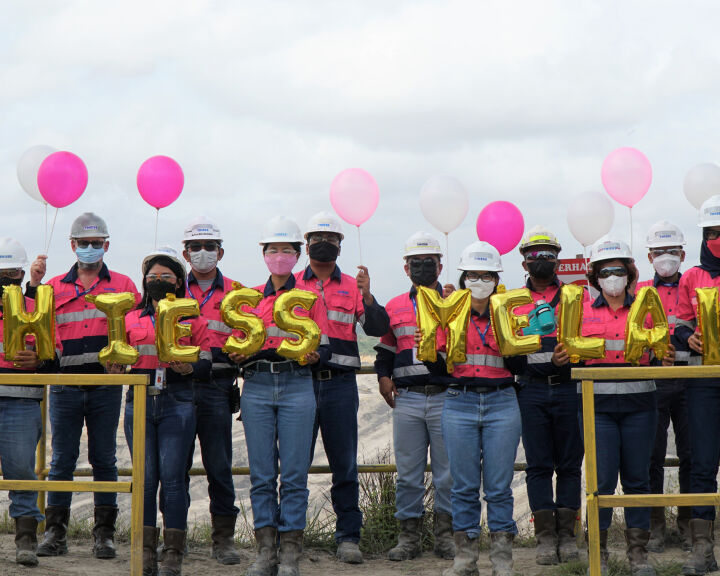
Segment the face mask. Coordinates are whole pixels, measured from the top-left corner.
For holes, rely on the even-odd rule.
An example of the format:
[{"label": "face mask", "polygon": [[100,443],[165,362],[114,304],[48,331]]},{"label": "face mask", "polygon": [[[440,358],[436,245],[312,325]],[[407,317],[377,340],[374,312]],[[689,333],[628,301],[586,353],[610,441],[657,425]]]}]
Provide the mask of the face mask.
[{"label": "face mask", "polygon": [[705,240],[707,246],[710,251],[716,258],[720,258],[720,238],[712,240]]},{"label": "face mask", "polygon": [[195,252],[190,252],[190,260],[192,269],[200,273],[206,273],[211,271],[217,266],[218,252],[216,251],[206,251],[205,249]]},{"label": "face mask", "polygon": [[616,276],[612,276],[602,279],[598,279],[598,282],[602,290],[610,296],[615,297],[620,296],[626,289],[628,279],[627,276],[620,277]]},{"label": "face mask", "polygon": [[486,281],[479,279],[472,281],[466,278],[465,283],[466,288],[470,289],[473,298],[481,300],[489,297],[494,292],[496,285],[494,280]]},{"label": "face mask", "polygon": [[318,243],[309,244],[309,257],[313,260],[320,262],[333,262],[337,259],[339,251],[339,246],[328,242],[323,241]]},{"label": "face mask", "polygon": [[428,258],[421,261],[415,260],[411,260],[409,264],[410,273],[410,277],[413,283],[419,286],[424,286],[428,287],[433,286],[437,283],[438,274],[437,263],[433,258]]},{"label": "face mask", "polygon": [[150,298],[155,301],[159,301],[165,298],[168,293],[175,294],[176,286],[174,283],[165,281],[153,281],[146,284],[146,291]]},{"label": "face mask", "polygon": [[271,274],[282,276],[290,274],[297,261],[297,254],[274,253],[276,254],[265,254],[264,259],[267,266]]},{"label": "face mask", "polygon": [[555,273],[555,269],[556,261],[540,260],[538,261],[530,261],[526,263],[530,276],[542,280],[551,279]]},{"label": "face mask", "polygon": [[[9,278],[5,277],[0,277],[0,299],[4,291],[5,286],[12,285],[16,285],[20,286],[22,283],[22,278],[16,279]],[[2,303],[0,300],[0,307]]]},{"label": "face mask", "polygon": [[661,278],[667,278],[673,276],[678,270],[682,259],[678,256],[674,256],[670,254],[663,254],[654,258],[652,263],[655,270]]},{"label": "face mask", "polygon": [[79,246],[76,247],[76,256],[79,262],[85,264],[93,264],[99,262],[103,257],[105,252],[103,247],[99,248],[93,248],[91,244],[88,244],[88,247],[82,248]]}]

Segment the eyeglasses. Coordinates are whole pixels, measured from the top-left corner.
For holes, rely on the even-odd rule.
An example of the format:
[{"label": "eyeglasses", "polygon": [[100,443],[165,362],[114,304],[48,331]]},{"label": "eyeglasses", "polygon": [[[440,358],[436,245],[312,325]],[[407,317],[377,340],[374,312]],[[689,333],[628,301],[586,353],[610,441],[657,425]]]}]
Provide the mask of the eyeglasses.
[{"label": "eyeglasses", "polygon": [[174,282],[178,279],[174,274],[166,273],[160,274],[147,274],[144,279],[148,282],[164,281],[165,282]]},{"label": "eyeglasses", "polygon": [[649,251],[650,255],[654,258],[666,254],[679,257],[682,253],[682,249],[678,248],[654,248]]},{"label": "eyeglasses", "polygon": [[487,282],[494,281],[495,278],[493,274],[488,272],[483,273],[473,272],[466,272],[466,279],[471,281],[475,281],[482,280],[483,282]]},{"label": "eyeglasses", "polygon": [[309,244],[314,244],[322,242],[326,242],[330,243],[334,245],[340,245],[340,239],[338,235],[333,233],[328,233],[324,234],[320,233],[314,233],[309,236],[308,241]]},{"label": "eyeglasses", "polygon": [[611,276],[624,277],[628,275],[628,272],[626,268],[622,266],[616,266],[614,267],[610,267],[602,268],[598,273],[598,277],[604,279],[608,278]]},{"label": "eyeglasses", "polygon": [[16,269],[6,269],[0,270],[0,277],[8,278],[12,279],[16,279],[22,276],[23,270],[20,268]]},{"label": "eyeglasses", "polygon": [[81,248],[87,248],[90,244],[95,249],[99,249],[103,247],[105,241],[103,240],[92,241],[77,239],[76,242],[77,246]]},{"label": "eyeglasses", "polygon": [[216,242],[200,242],[194,241],[186,243],[186,249],[190,252],[198,252],[204,249],[204,250],[212,252],[218,250],[221,246]]},{"label": "eyeglasses", "polygon": [[524,253],[525,260],[557,260],[558,254],[555,252],[547,250],[538,250]]},{"label": "eyeglasses", "polygon": [[703,230],[703,239],[706,240],[714,240],[720,237],[720,231],[706,228],[704,229]]},{"label": "eyeglasses", "polygon": [[437,260],[434,258],[429,256],[424,258],[411,258],[413,257],[407,259],[407,264],[411,266],[417,266],[426,265],[428,266],[437,264]]},{"label": "eyeglasses", "polygon": [[278,250],[278,249],[274,247],[271,247],[266,249],[264,253],[267,254],[273,255],[277,254],[294,255],[298,253],[293,249],[291,248],[283,248],[282,250]]}]

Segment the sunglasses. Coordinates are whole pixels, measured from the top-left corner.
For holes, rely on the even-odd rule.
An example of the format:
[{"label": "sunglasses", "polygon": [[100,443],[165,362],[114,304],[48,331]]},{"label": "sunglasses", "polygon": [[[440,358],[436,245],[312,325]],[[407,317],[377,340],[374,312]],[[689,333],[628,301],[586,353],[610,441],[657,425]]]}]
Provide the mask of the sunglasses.
[{"label": "sunglasses", "polygon": [[217,242],[190,242],[186,244],[186,249],[190,252],[198,252],[204,250],[212,252],[218,250],[220,246]]},{"label": "sunglasses", "polygon": [[681,256],[683,250],[679,248],[666,248],[664,249],[660,248],[650,249],[650,255],[654,258],[666,254],[674,256]]},{"label": "sunglasses", "polygon": [[437,264],[437,261],[432,257],[428,257],[424,258],[408,258],[407,261],[408,265],[415,266],[427,265],[428,266]]},{"label": "sunglasses", "polygon": [[714,240],[720,237],[720,231],[716,230],[708,229],[703,229],[703,239],[706,240]]},{"label": "sunglasses", "polygon": [[0,277],[8,278],[12,279],[16,279],[22,276],[23,270],[21,269],[4,269],[0,271]]},{"label": "sunglasses", "polygon": [[90,245],[95,249],[99,249],[103,247],[105,241],[101,240],[95,241],[82,240],[78,239],[76,242],[77,246],[81,248],[86,248]]},{"label": "sunglasses", "polygon": [[608,278],[611,276],[624,277],[628,275],[628,272],[626,268],[621,266],[616,266],[614,267],[610,267],[602,268],[598,273],[598,277],[604,279]]},{"label": "sunglasses", "polygon": [[308,244],[314,244],[322,242],[326,242],[330,243],[334,245],[340,245],[340,239],[338,235],[333,233],[321,234],[311,234],[308,239]]},{"label": "sunglasses", "polygon": [[145,277],[146,281],[149,282],[163,281],[168,282],[175,282],[178,278],[173,274],[168,273],[164,273],[159,275],[157,274],[147,274]]},{"label": "sunglasses", "polygon": [[557,260],[558,254],[552,251],[546,250],[539,250],[535,251],[525,252],[525,260]]}]

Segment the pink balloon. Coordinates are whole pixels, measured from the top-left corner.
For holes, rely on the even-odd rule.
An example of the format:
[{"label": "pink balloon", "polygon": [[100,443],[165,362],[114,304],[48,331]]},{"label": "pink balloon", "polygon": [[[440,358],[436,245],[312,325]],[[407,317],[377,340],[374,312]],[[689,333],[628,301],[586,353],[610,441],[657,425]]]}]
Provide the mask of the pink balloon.
[{"label": "pink balloon", "polygon": [[173,203],[181,194],[184,184],[184,175],[179,164],[170,157],[159,155],[147,159],[141,166],[137,175],[137,187],[142,198],[149,204],[158,209],[165,207]]},{"label": "pink balloon", "polygon": [[50,154],[41,164],[37,176],[38,189],[47,203],[57,208],[65,207],[77,200],[85,191],[88,181],[88,171],[83,161],[76,155],[70,152],[61,151]]},{"label": "pink balloon", "polygon": [[652,181],[652,170],[650,162],[642,152],[634,148],[624,147],[615,150],[609,154],[603,163],[601,171],[602,182],[608,194],[618,202],[626,206],[631,207],[641,200],[648,191]]},{"label": "pink balloon", "polygon": [[342,170],[332,181],[330,189],[330,201],[336,213],[344,220],[350,224],[359,226],[369,219],[376,209],[379,201],[379,188],[373,177],[367,171],[357,168]]},{"label": "pink balloon", "polygon": [[524,219],[521,212],[513,203],[505,201],[496,201],[485,206],[478,216],[476,224],[477,233],[479,240],[488,242],[492,245],[502,254],[506,254],[515,248],[521,240],[524,229]]}]

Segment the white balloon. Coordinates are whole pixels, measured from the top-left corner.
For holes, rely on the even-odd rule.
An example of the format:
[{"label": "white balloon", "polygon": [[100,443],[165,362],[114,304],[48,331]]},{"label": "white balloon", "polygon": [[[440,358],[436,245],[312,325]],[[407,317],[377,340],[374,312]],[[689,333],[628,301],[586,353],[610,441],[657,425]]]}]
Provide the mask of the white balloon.
[{"label": "white balloon", "polygon": [[613,224],[614,218],[614,209],[612,203],[606,194],[591,191],[576,195],[571,201],[567,210],[567,222],[572,235],[585,247],[592,245],[598,239],[609,232]]},{"label": "white balloon", "polygon": [[685,177],[683,186],[684,192],[688,200],[696,209],[700,209],[704,201],[712,196],[720,193],[720,166],[712,163],[704,163],[696,166],[689,170]]},{"label": "white balloon", "polygon": [[37,177],[40,166],[46,157],[58,150],[46,145],[36,145],[25,151],[19,160],[17,166],[17,174],[20,185],[28,195],[34,199],[44,203],[45,201],[39,190],[37,182]]},{"label": "white balloon", "polygon": [[469,208],[469,201],[467,192],[459,181],[453,177],[442,175],[436,175],[426,181],[420,192],[420,205],[423,215],[429,223],[442,232],[447,234],[457,228],[462,223],[466,216]]}]

